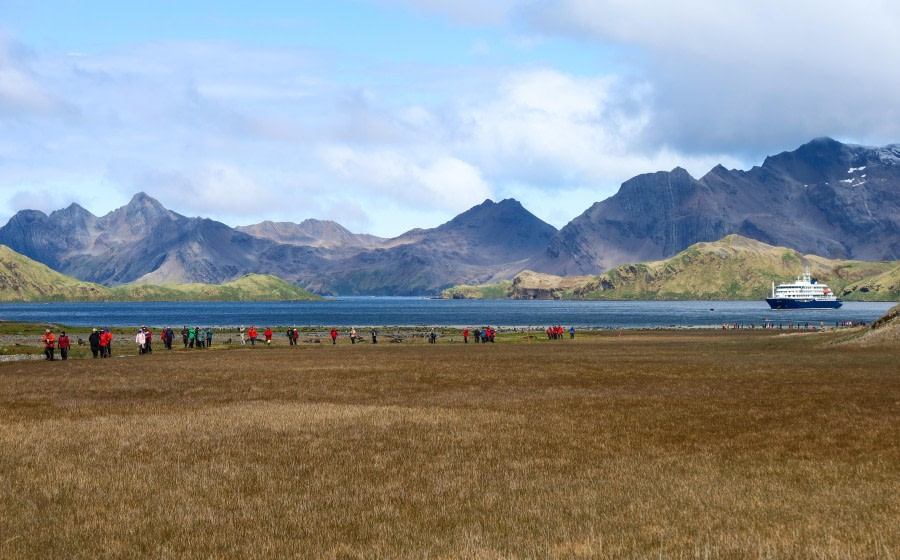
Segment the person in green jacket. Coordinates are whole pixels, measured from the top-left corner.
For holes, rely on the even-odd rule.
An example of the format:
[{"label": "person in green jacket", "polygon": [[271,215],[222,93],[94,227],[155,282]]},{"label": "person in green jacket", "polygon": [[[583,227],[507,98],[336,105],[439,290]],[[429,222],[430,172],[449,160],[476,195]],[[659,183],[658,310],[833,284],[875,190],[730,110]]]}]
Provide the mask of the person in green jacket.
[{"label": "person in green jacket", "polygon": [[189,330],[189,348],[194,348],[196,336],[196,331],[194,327],[190,327]]}]

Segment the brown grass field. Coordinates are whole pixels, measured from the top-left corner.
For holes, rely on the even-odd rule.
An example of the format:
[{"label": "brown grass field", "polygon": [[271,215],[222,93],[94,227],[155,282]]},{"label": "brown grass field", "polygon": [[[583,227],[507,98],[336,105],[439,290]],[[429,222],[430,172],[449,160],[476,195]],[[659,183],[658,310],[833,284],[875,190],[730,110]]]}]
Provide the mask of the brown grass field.
[{"label": "brown grass field", "polygon": [[846,333],[785,334],[778,331],[656,331],[596,334],[575,340],[526,342],[511,334],[492,345],[411,342],[379,345],[319,344],[270,348],[156,352],[151,357],[0,363],[0,558],[280,558],[814,558],[818,559],[897,558],[900,554],[900,364],[897,345],[863,347],[833,343]]}]

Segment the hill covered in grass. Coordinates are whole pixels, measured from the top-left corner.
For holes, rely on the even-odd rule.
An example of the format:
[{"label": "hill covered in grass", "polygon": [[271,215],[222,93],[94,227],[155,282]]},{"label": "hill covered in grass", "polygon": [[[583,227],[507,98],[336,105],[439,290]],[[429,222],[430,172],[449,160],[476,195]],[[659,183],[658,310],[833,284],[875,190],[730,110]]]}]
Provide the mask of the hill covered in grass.
[{"label": "hill covered in grass", "polygon": [[0,302],[58,302],[63,301],[82,302],[157,301],[273,301],[314,300],[322,298],[272,275],[251,274],[223,284],[172,284],[168,285],[132,284],[111,288],[97,284],[82,281],[55,271],[12,250],[0,244]]},{"label": "hill covered in grass", "polygon": [[856,336],[847,342],[851,344],[861,346],[885,345],[900,346],[900,303],[892,308],[884,315],[875,321]]},{"label": "hill covered in grass", "polygon": [[449,298],[475,293],[485,297],[499,292],[501,298],[518,299],[702,300],[739,300],[762,299],[770,293],[772,283],[786,282],[800,275],[806,265],[810,266],[812,275],[828,285],[846,301],[900,301],[900,261],[876,262],[828,259],[814,255],[804,255],[794,250],[770,245],[737,235],[730,235],[717,242],[698,243],[668,259],[651,262],[620,265],[598,276],[560,277],[527,271],[517,275],[511,284],[447,289],[442,295]]}]

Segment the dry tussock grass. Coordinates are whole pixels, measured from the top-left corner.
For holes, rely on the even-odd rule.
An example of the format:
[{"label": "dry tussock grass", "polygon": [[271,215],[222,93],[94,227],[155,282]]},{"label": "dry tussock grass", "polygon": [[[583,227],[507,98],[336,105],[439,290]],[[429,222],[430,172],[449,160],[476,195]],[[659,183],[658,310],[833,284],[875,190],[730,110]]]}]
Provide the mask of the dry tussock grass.
[{"label": "dry tussock grass", "polygon": [[872,323],[868,328],[862,329],[849,338],[843,343],[866,347],[875,346],[884,346],[889,345],[900,346],[900,304],[892,308],[884,315]]},{"label": "dry tussock grass", "polygon": [[801,336],[749,332],[633,333],[556,342],[479,345],[329,345],[201,353],[175,352],[126,359],[0,364],[0,557],[94,557],[524,558],[894,558],[900,537],[898,422],[900,391],[895,349],[827,345],[833,335]]}]

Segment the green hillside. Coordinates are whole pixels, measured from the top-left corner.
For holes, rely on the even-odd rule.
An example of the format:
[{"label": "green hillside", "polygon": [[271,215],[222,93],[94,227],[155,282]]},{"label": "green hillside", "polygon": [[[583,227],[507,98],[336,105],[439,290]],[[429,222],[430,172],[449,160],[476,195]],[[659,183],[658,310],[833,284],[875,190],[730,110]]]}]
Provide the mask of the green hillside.
[{"label": "green hillside", "polygon": [[870,262],[827,259],[813,255],[803,255],[794,250],[772,246],[736,235],[730,235],[717,242],[699,243],[666,260],[619,266],[597,277],[572,293],[572,297],[588,299],[690,299],[741,300],[765,298],[771,291],[771,285],[792,280],[801,274],[806,264],[810,266],[812,276],[827,284],[844,300],[871,300],[894,301],[900,299],[900,284],[896,281],[900,272],[900,262]]},{"label": "green hillside", "polygon": [[41,302],[64,301],[97,302],[152,301],[278,301],[317,300],[322,298],[272,275],[249,274],[233,281],[217,285],[201,284],[186,284],[158,285],[134,284],[110,288],[97,284],[81,281],[57,272],[0,244],[0,302]]},{"label": "green hillside", "polygon": [[802,273],[806,263],[810,266],[812,275],[828,285],[842,298],[849,301],[900,301],[900,261],[873,262],[827,259],[813,255],[803,255],[791,249],[775,247],[737,235],[730,235],[719,241],[696,244],[668,259],[652,262],[621,265],[601,275],[572,278],[563,278],[524,270],[510,283],[457,287],[444,290],[443,297],[493,297],[517,299],[695,300],[743,300],[762,299],[770,293],[771,285],[792,280]]}]

